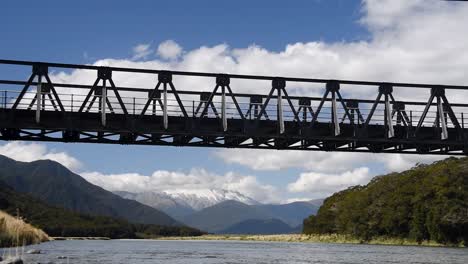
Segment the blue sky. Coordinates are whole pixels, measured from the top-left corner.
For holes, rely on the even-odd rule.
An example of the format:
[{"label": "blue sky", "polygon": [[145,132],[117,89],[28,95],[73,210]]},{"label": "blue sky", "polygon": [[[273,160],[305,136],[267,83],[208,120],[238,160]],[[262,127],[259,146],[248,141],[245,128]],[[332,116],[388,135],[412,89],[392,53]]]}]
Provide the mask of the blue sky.
[{"label": "blue sky", "polygon": [[[410,30],[402,25],[415,17],[436,16],[450,17],[455,11],[449,7],[438,10],[431,8],[421,13],[421,1],[415,0],[413,4],[387,0],[378,8],[375,0],[362,1],[354,0],[243,1],[175,1],[5,1],[2,5],[2,15],[0,19],[0,58],[9,59],[74,63],[92,63],[110,59],[136,63],[133,48],[140,44],[148,45],[149,54],[139,61],[155,61],[159,63],[169,63],[156,55],[157,45],[170,39],[183,48],[183,54],[171,61],[172,65],[184,65],[184,59],[205,45],[212,52],[221,44],[224,51],[219,56],[236,57],[236,63],[241,64],[241,57],[232,50],[239,49],[247,53],[253,45],[273,56],[296,54],[294,58],[311,66],[311,70],[294,71],[294,66],[272,70],[271,76],[277,73],[309,77],[352,77],[368,79],[401,77],[408,81],[418,81],[434,70],[426,70],[412,63],[405,64],[405,60],[389,61],[401,55],[391,56],[393,50],[402,50],[411,55],[414,49],[406,43]],[[333,171],[325,169],[314,170],[312,165],[302,165],[316,158],[321,165],[325,160],[336,158],[338,163],[348,156],[317,154],[300,154],[299,162],[292,161],[277,168],[256,168],[251,162],[229,159],[218,150],[197,148],[152,147],[79,144],[55,144],[43,143],[50,153],[64,152],[82,162],[79,172],[98,172],[103,174],[136,173],[149,176],[156,170],[179,171],[186,173],[194,168],[203,169],[218,175],[223,175],[227,172],[253,176],[259,183],[275,187],[280,200],[291,198],[312,198],[329,193],[331,189],[321,192],[314,189],[293,192],[286,190],[286,186],[299,179],[301,173],[305,173],[304,179],[310,177],[343,176],[345,172],[353,173],[353,169],[365,167],[371,176],[391,170],[398,170],[425,159],[399,157],[401,164],[395,165],[376,157],[366,160],[365,156],[355,163]],[[344,70],[320,70],[329,66],[327,56],[339,60],[349,67]],[[25,73],[13,71],[4,72],[0,76],[4,78],[24,78]],[[430,36],[433,32],[429,25],[418,25],[417,20],[413,26]],[[388,55],[389,64],[377,64],[376,55],[380,53]],[[422,52],[441,50],[428,45]],[[435,81],[444,83],[447,79],[431,77]],[[265,152],[254,152],[254,160]],[[427,43],[426,39],[422,37],[415,43]],[[370,177],[366,176],[357,183],[365,183]],[[288,154],[276,151],[272,155],[279,156]],[[443,64],[438,61],[442,66],[434,71],[443,72]],[[361,62],[354,67],[349,62]],[[369,62],[370,68],[360,67]],[[349,164],[356,159],[349,157]],[[456,82],[465,79],[449,79]],[[427,63],[424,57],[420,64]],[[415,60],[408,57],[407,62]],[[357,182],[349,181],[344,185]],[[330,63],[332,67],[340,67]]]},{"label": "blue sky", "polygon": [[361,2],[357,0],[310,1],[304,0],[295,1],[294,5],[279,1],[218,1],[210,0],[201,2],[177,0],[173,1],[52,1],[42,2],[21,0],[2,3],[3,14],[0,18],[0,26],[2,34],[2,48],[0,55],[4,57],[27,60],[68,61],[80,63],[88,63],[100,58],[120,58],[127,57],[132,53],[130,48],[140,43],[158,43],[168,39],[172,39],[183,45],[188,50],[205,45],[209,46],[227,42],[232,47],[244,47],[254,43],[271,50],[281,50],[288,43],[322,40],[329,42],[363,39],[367,37],[367,31],[357,23],[361,13]]}]

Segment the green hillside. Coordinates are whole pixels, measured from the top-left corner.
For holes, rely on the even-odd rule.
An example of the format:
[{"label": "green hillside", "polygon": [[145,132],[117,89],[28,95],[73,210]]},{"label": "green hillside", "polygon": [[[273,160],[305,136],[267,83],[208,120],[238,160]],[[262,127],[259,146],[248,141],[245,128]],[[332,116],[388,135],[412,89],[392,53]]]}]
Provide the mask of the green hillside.
[{"label": "green hillside", "polygon": [[365,241],[377,237],[407,238],[417,241],[430,240],[445,244],[456,244],[463,243],[468,246],[468,158],[459,159],[450,158],[430,165],[421,165],[401,173],[394,173],[374,178],[370,183],[365,186],[353,187],[337,193],[326,199],[316,216],[311,216],[305,220],[303,232],[307,234],[319,233],[318,234],[330,233],[347,234],[355,236]]},{"label": "green hillside", "polygon": [[154,224],[168,226],[175,226],[180,224],[177,221],[160,211],[132,200],[125,199],[102,188],[90,183],[80,176],[72,172],[62,165],[56,162],[48,160],[40,160],[32,162],[19,162],[0,155],[0,180],[4,182],[18,192],[27,194],[51,205],[90,215],[108,216],[114,218],[124,219],[133,223]]},{"label": "green hillside", "polygon": [[161,236],[176,236],[199,235],[203,233],[193,228],[174,226],[163,226],[147,224],[134,224],[124,220],[101,216],[93,216],[76,213],[66,209],[50,206],[39,200],[17,192],[4,183],[0,181],[0,209],[12,215],[19,213],[25,221],[45,231],[49,236],[92,237],[127,238],[141,238]]}]

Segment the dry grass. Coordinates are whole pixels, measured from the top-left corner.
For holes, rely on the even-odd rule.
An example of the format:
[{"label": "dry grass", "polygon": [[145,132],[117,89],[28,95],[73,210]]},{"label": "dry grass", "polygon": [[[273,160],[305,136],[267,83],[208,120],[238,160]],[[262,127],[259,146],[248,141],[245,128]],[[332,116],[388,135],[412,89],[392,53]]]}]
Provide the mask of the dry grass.
[{"label": "dry grass", "polygon": [[169,237],[159,238],[162,240],[225,240],[248,241],[258,241],[281,242],[298,242],[321,243],[331,243],[354,244],[363,244],[386,245],[400,245],[437,246],[445,246],[436,242],[428,241],[418,242],[406,239],[388,238],[380,237],[382,238],[376,238],[369,241],[363,241],[354,237],[347,235],[332,234],[322,235],[315,234],[311,235],[299,234],[280,234],[278,235],[205,235],[197,237]]},{"label": "dry grass", "polygon": [[34,227],[20,219],[18,219],[0,210],[0,247],[5,247],[20,246],[32,244],[36,244],[42,242],[49,241],[50,239],[46,233],[41,230]]}]

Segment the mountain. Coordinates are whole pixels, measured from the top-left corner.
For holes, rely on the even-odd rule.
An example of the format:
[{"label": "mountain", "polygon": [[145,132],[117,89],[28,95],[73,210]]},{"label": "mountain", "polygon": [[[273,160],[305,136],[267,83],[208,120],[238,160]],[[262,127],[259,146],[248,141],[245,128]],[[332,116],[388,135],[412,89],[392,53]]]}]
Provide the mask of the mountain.
[{"label": "mountain", "polygon": [[326,199],[316,216],[311,216],[304,221],[304,233],[335,233],[352,235],[365,241],[379,236],[405,238],[417,241],[430,240],[446,244],[456,244],[463,243],[468,246],[468,158],[450,158],[428,165],[419,165],[407,171],[376,177],[368,184],[364,186],[356,186],[337,193]]},{"label": "mountain", "polygon": [[289,225],[278,219],[267,219],[263,220],[255,219],[248,219],[250,220],[245,220],[235,224],[223,230],[219,231],[219,233],[224,234],[256,234],[260,235],[277,234],[285,234],[293,232],[294,228],[290,227]]},{"label": "mountain", "polygon": [[191,190],[175,190],[165,191],[165,193],[172,197],[179,203],[190,207],[197,211],[217,204],[224,201],[231,200],[240,202],[248,205],[259,204],[257,201],[238,192],[234,191],[230,191],[218,189],[193,189]]},{"label": "mountain", "polygon": [[218,233],[223,230],[228,228],[233,225],[243,221],[251,219],[264,220],[272,218],[270,214],[262,209],[239,202],[238,201],[228,200],[204,209],[186,217],[183,222],[188,225],[212,233]]},{"label": "mountain", "polygon": [[185,203],[181,204],[175,199],[169,195],[163,192],[150,192],[134,193],[122,191],[116,191],[114,193],[126,199],[134,200],[162,211],[174,218],[178,220],[182,219],[186,216],[191,214],[195,212],[193,208],[189,206]]},{"label": "mountain", "polygon": [[[241,230],[255,230],[261,223],[270,224],[277,224],[279,220],[281,223],[286,224],[289,228],[287,233],[293,232],[293,229],[302,224],[303,220],[310,215],[316,213],[318,207],[307,202],[296,202],[288,204],[273,205],[271,204],[260,205],[262,204],[249,205],[236,201],[228,200],[194,213],[185,217],[182,222],[188,225],[213,233],[224,233],[227,229],[231,232],[237,230],[237,234],[243,234]],[[255,224],[250,229],[246,226],[250,223]],[[278,220],[271,223],[267,221],[272,219]],[[287,229],[279,229],[283,231]],[[241,226],[235,226],[239,224]]]},{"label": "mountain", "polygon": [[125,219],[131,222],[138,223],[165,225],[178,225],[177,221],[166,214],[158,210],[151,207],[132,200],[125,199],[90,183],[85,180],[80,176],[72,172],[60,164],[56,162],[48,160],[41,160],[28,163],[16,161],[0,155],[0,179],[15,190],[19,192],[28,194],[49,204],[60,207],[87,214],[108,216]]},{"label": "mountain", "polygon": [[266,212],[273,217],[282,221],[290,226],[296,226],[301,225],[304,219],[311,215],[316,214],[320,206],[318,206],[309,202],[295,202],[287,204],[276,204],[254,205],[261,210]]},{"label": "mountain", "polygon": [[0,180],[0,210],[8,213],[11,215],[20,215],[22,219],[36,227],[39,227],[51,236],[92,237],[107,237],[115,239],[120,238],[142,238],[160,236],[175,236],[200,235],[204,233],[192,228],[180,226],[160,226],[149,224],[135,224],[121,219],[117,219],[105,216],[94,216],[77,213],[67,209],[51,206],[38,199],[32,197],[26,194],[17,192]]},{"label": "mountain", "polygon": [[191,190],[177,189],[179,190],[157,191],[153,191],[134,193],[123,191],[118,191],[114,193],[124,198],[134,200],[162,211],[179,220],[200,210],[228,200],[238,201],[250,205],[256,205],[260,203],[251,198],[234,191],[230,191],[218,189],[195,189]]}]

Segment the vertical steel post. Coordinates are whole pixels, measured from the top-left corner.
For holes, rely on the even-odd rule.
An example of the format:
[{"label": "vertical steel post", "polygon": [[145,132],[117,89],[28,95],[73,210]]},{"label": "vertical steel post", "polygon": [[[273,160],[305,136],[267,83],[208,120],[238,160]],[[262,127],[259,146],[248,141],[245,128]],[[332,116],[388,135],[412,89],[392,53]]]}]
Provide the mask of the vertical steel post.
[{"label": "vertical steel post", "polygon": [[340,128],[337,111],[336,93],[335,91],[332,91],[332,121],[334,125],[334,135],[336,136],[340,135]]},{"label": "vertical steel post", "polygon": [[387,136],[388,138],[392,138],[395,136],[394,131],[392,120],[392,111],[390,106],[389,95],[387,94],[385,94],[385,124],[387,128]]},{"label": "vertical steel post", "polygon": [[412,120],[413,122],[412,114],[412,110],[410,110],[410,126],[412,126]]},{"label": "vertical steel post", "polygon": [[[281,90],[285,88],[286,84],[285,80],[282,78],[274,78],[272,82],[272,93],[276,88],[277,92],[277,119],[279,131],[280,134],[284,134],[285,130],[282,101],[282,94]],[[266,108],[265,110],[264,108],[265,112],[266,114]]]},{"label": "vertical steel post", "polygon": [[222,86],[222,107],[221,112],[222,110],[221,116],[222,114],[222,119],[223,131],[226,132],[227,130],[227,124],[226,107],[226,103],[225,90],[225,86]]},{"label": "vertical steel post", "polygon": [[167,84],[165,81],[163,84],[163,105],[164,103],[163,112],[163,123],[164,129],[167,129],[168,127],[168,120],[167,103]]},{"label": "vertical steel post", "polygon": [[106,108],[107,96],[106,79],[103,79],[103,84],[101,98],[101,102],[100,100],[101,106],[101,122],[104,127],[106,124]]},{"label": "vertical steel post", "polygon": [[284,128],[283,108],[282,105],[282,96],[281,89],[278,89],[278,97],[277,101],[278,107],[278,114],[279,130],[280,134],[283,134],[285,129]]},{"label": "vertical steel post", "polygon": [[71,94],[71,112],[73,112],[73,106],[74,100],[74,96],[75,95]]},{"label": "vertical steel post", "polygon": [[464,114],[462,111],[461,115],[462,125],[463,130],[464,128]]},{"label": "vertical steel post", "polygon": [[442,140],[446,140],[448,137],[447,125],[446,122],[443,107],[442,101],[440,97],[439,95],[437,98],[438,115],[441,128],[441,138]]},{"label": "vertical steel post", "polygon": [[36,123],[40,123],[40,116],[42,96],[42,75],[39,74],[38,76],[38,80],[36,96],[36,118],[35,116]]}]

